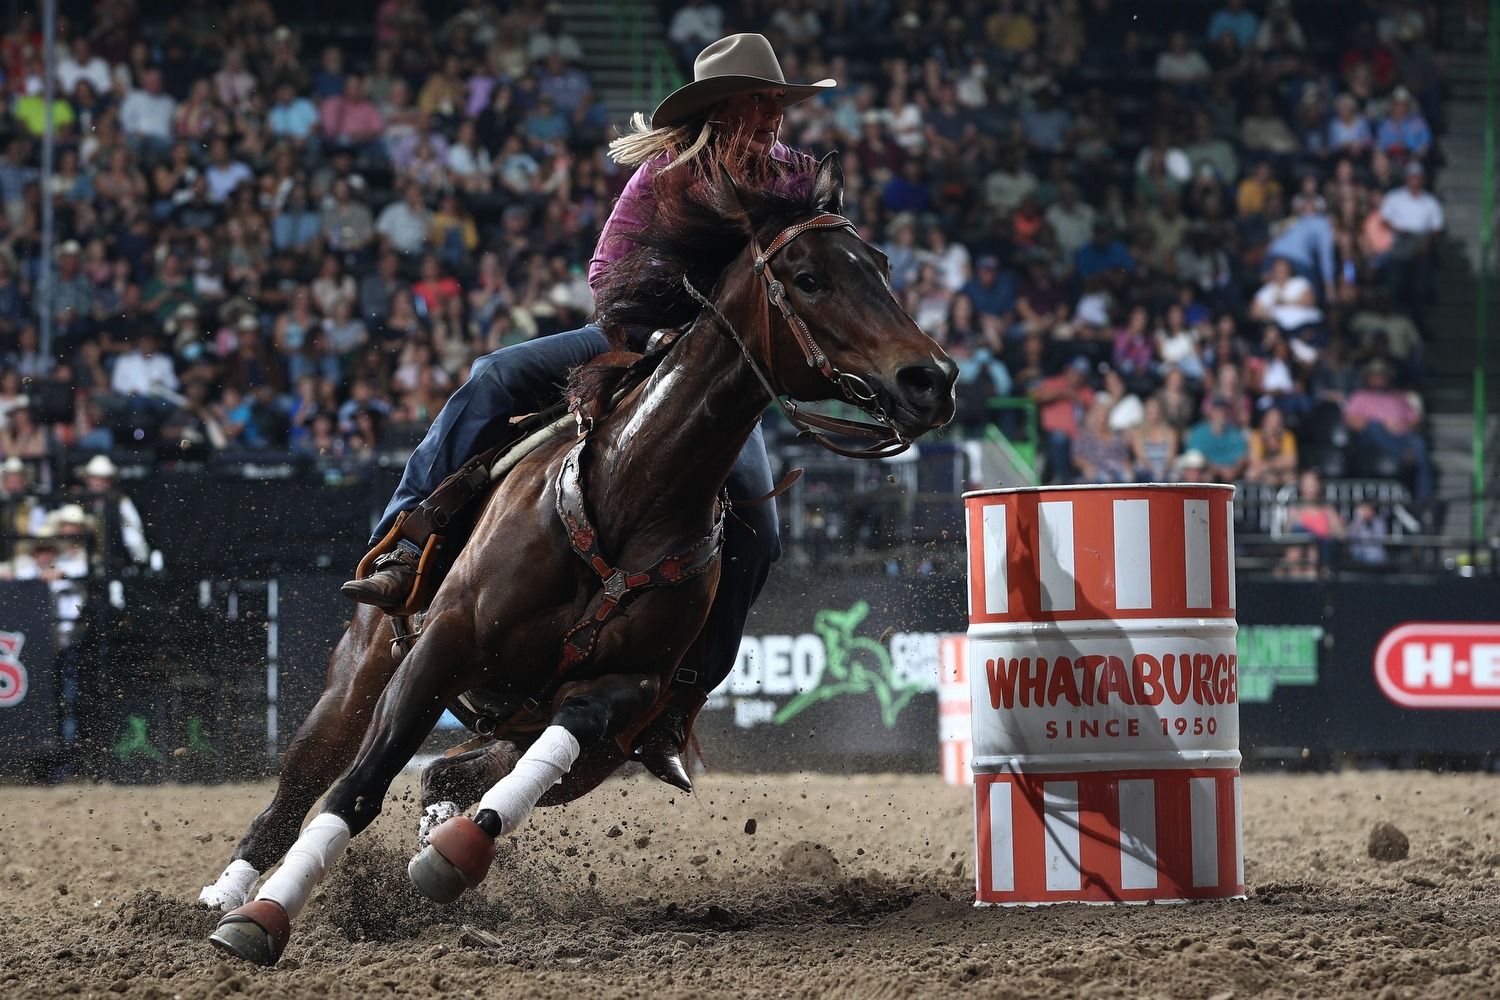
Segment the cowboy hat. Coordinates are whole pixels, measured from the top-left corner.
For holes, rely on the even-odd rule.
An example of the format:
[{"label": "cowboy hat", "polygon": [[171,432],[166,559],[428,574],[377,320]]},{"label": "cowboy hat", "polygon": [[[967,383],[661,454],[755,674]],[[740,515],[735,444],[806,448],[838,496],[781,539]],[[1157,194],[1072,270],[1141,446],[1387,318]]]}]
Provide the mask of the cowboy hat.
[{"label": "cowboy hat", "polygon": [[22,473],[26,472],[26,465],[20,457],[16,456],[8,456],[0,466],[0,473]]},{"label": "cowboy hat", "polygon": [[92,530],[95,521],[84,509],[80,504],[71,503],[49,513],[46,518],[46,524],[49,531],[55,535],[63,535],[63,526],[81,527],[87,530]]},{"label": "cowboy hat", "polygon": [[97,478],[113,478],[118,475],[119,469],[107,455],[96,455],[82,468],[83,476]]},{"label": "cowboy hat", "polygon": [[657,107],[650,118],[652,128],[677,126],[689,122],[723,100],[736,94],[767,89],[785,89],[784,107],[794,104],[836,85],[833,79],[824,79],[811,84],[788,84],[770,43],[762,34],[742,33],[728,36],[708,45],[694,60],[692,81],[667,96]]}]

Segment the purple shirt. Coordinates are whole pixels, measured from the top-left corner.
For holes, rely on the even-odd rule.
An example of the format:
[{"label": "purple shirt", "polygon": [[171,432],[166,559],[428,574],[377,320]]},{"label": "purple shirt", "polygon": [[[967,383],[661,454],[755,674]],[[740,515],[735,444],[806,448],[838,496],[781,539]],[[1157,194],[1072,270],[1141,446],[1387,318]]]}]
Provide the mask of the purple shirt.
[{"label": "purple shirt", "polygon": [[[672,159],[665,153],[644,163],[631,177],[616,203],[600,234],[589,270],[589,285],[596,291],[607,267],[628,254],[635,246],[627,234],[643,231],[655,210],[655,197],[651,181],[657,172]],[[817,165],[815,158],[777,142],[771,148],[770,157],[794,168],[772,182],[771,192],[790,198],[806,195]]]}]

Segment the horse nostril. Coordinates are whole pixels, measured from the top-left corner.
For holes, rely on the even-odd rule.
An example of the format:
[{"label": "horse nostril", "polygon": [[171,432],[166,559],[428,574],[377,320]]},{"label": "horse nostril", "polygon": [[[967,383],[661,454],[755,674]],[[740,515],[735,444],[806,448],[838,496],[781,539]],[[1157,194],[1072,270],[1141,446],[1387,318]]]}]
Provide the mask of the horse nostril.
[{"label": "horse nostril", "polygon": [[898,371],[896,381],[900,393],[913,403],[928,403],[941,394],[948,381],[942,371],[933,363],[925,363],[920,365],[906,367]]}]

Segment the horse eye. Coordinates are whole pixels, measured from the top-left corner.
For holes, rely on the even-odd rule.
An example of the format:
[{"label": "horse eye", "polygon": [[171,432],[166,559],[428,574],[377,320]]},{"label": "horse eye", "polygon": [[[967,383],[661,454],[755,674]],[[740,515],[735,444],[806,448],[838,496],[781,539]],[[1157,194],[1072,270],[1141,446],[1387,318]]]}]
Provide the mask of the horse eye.
[{"label": "horse eye", "polygon": [[820,286],[815,278],[810,273],[801,273],[796,276],[795,283],[799,289],[807,293],[812,293],[818,291]]}]

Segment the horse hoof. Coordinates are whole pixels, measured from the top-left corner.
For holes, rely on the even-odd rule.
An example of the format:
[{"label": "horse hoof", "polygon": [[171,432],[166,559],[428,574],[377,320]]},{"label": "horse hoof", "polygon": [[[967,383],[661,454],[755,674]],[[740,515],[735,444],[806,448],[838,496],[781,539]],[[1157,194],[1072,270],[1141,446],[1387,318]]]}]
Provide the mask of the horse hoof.
[{"label": "horse hoof", "polygon": [[472,820],[464,816],[455,816],[436,828],[430,836],[428,845],[408,863],[408,876],[419,892],[427,898],[439,903],[450,903],[459,898],[466,889],[476,886],[485,879],[496,853],[496,841]]},{"label": "horse hoof", "polygon": [[290,922],[285,910],[277,902],[262,899],[253,901],[237,908],[223,917],[208,939],[218,950],[261,966],[274,966],[279,959],[288,941],[290,933]]},{"label": "horse hoof", "polygon": [[463,811],[454,801],[441,801],[425,807],[419,820],[418,835],[418,846],[423,849],[430,844],[432,835],[436,829],[453,817],[461,815]]}]

